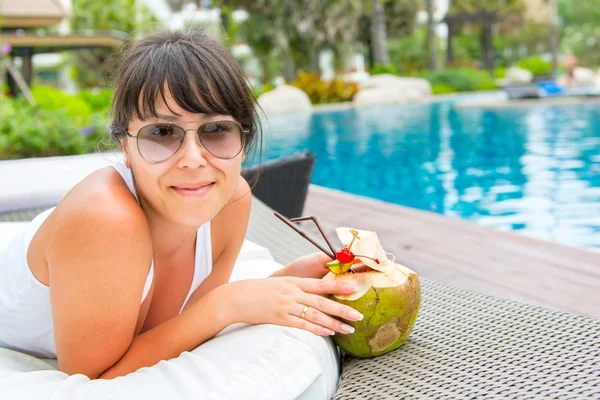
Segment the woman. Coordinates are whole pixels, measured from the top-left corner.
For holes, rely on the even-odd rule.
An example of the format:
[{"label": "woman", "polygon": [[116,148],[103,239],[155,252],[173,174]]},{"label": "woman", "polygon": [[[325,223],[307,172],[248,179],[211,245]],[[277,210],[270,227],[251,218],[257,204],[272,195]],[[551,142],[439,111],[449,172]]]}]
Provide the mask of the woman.
[{"label": "woman", "polygon": [[118,377],[190,351],[234,323],[271,324],[300,328],[324,336],[350,330],[338,319],[355,320],[362,318],[356,311],[324,298],[323,294],[349,294],[355,289],[319,279],[326,274],[327,255],[316,253],[302,257],[267,278],[227,283],[246,233],[251,205],[250,187],[240,175],[242,159],[259,140],[253,96],[236,61],[224,47],[199,31],[175,32],[162,31],[141,40],[126,51],[115,79],[110,136],[120,144],[125,156],[124,163],[95,171],[73,188],[56,207],[37,216],[28,227],[0,249],[0,346],[44,357],[56,357],[61,371],[69,374],[82,373],[93,379]]}]

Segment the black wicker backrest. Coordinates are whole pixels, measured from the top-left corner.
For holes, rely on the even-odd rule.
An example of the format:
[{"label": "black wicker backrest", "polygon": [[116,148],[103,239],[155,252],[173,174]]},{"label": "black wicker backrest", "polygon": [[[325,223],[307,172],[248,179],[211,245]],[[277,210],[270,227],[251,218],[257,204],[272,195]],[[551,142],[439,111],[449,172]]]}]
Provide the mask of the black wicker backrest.
[{"label": "black wicker backrest", "polygon": [[315,155],[309,151],[286,157],[265,162],[259,167],[246,168],[242,172],[242,176],[250,182],[260,167],[260,174],[257,182],[252,190],[254,196],[274,210],[288,218],[298,217],[302,215],[315,161]]}]

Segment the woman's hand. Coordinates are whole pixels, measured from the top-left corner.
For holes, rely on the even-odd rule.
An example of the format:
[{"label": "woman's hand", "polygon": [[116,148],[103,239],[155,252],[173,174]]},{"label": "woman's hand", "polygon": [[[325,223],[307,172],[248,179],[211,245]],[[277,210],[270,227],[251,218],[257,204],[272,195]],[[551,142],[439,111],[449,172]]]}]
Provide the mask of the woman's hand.
[{"label": "woman's hand", "polygon": [[272,276],[285,276],[309,278],[315,278],[319,279],[324,277],[329,271],[329,270],[325,264],[333,260],[323,252],[316,252],[298,258],[285,267],[273,274]]},{"label": "woman's hand", "polygon": [[228,289],[226,294],[229,298],[234,321],[252,324],[272,324],[303,329],[322,336],[332,335],[336,332],[344,334],[353,332],[353,328],[339,321],[334,316],[351,321],[362,320],[362,315],[350,307],[338,303],[323,296],[329,294],[349,295],[357,289],[353,286],[345,283],[318,279],[287,277],[271,278],[239,281],[228,284]]}]

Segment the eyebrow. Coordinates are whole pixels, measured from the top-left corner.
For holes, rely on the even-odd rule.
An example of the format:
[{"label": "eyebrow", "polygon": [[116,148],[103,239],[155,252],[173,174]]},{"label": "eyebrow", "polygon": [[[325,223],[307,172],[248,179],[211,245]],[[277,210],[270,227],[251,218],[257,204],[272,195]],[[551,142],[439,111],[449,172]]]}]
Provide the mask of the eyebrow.
[{"label": "eyebrow", "polygon": [[[180,117],[181,116],[175,115],[158,114],[156,115],[158,119],[165,120],[171,122],[178,122]],[[216,113],[204,113],[203,115],[208,118],[215,117],[213,116],[219,115]]]}]

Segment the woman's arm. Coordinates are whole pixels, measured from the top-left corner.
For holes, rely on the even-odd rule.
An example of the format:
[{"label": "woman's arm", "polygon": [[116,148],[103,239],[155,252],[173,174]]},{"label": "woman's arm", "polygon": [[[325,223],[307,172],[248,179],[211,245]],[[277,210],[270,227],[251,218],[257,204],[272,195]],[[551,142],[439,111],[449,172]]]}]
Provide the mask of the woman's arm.
[{"label": "woman's arm", "polygon": [[69,374],[82,373],[93,379],[113,365],[121,358],[131,344],[139,317],[143,288],[152,260],[152,249],[147,223],[134,198],[123,190],[81,191],[76,188],[62,201],[49,218],[48,244],[45,256],[48,266],[50,293],[56,349],[60,370]]},{"label": "woman's arm", "polygon": [[221,287],[211,291],[181,313],[160,325],[141,334],[134,338],[131,344],[123,356],[118,362],[98,376],[98,378],[107,379],[123,376],[140,368],[155,365],[160,361],[178,357],[182,352],[192,350],[213,337],[228,326],[235,322],[232,318],[229,307],[225,306],[223,288]]},{"label": "woman's arm", "polygon": [[[49,245],[46,256],[49,267],[50,292],[57,354],[60,370],[69,374],[83,373],[90,378],[114,378],[177,356],[198,346],[232,323],[219,291],[210,292],[192,307],[166,322],[135,337],[135,327],[139,317],[142,292],[152,258],[152,250],[146,220],[134,199],[121,198],[113,193],[96,194],[67,199],[54,211]],[[112,206],[98,208],[98,202]]]}]

